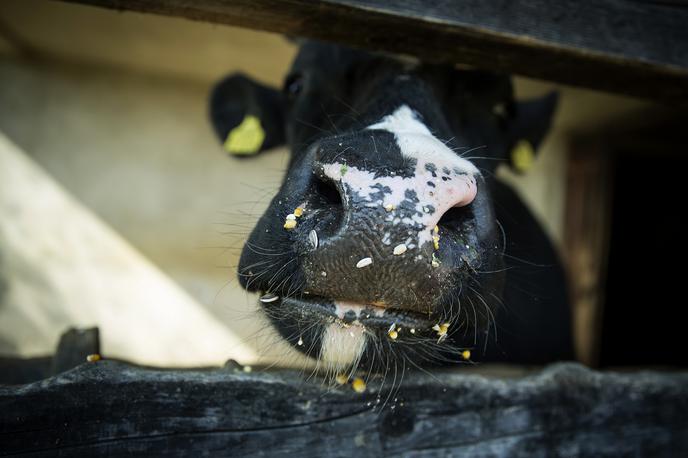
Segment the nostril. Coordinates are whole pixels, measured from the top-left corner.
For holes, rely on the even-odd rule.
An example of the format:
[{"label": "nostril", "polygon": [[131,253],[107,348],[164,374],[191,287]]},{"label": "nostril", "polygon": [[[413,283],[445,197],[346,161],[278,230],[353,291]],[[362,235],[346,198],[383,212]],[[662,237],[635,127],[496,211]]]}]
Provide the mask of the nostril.
[{"label": "nostril", "polygon": [[455,229],[463,222],[473,217],[473,205],[471,204],[461,207],[452,207],[442,215],[437,224],[440,228]]},{"label": "nostril", "polygon": [[433,188],[435,192],[435,200],[437,213],[435,217],[439,217],[436,224],[441,227],[451,228],[457,226],[464,221],[468,217],[472,217],[475,207],[474,203],[477,196],[477,183],[476,178],[470,175],[457,173]]},{"label": "nostril", "polygon": [[343,203],[341,195],[334,182],[326,178],[324,179],[315,175],[314,191],[315,197],[320,199],[322,204],[325,206],[331,206],[342,207]]}]

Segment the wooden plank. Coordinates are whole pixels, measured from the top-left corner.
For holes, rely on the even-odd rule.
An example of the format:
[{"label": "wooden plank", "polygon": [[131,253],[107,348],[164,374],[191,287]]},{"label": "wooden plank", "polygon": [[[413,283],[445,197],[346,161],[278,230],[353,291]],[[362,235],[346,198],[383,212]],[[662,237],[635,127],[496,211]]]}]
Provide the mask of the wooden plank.
[{"label": "wooden plank", "polygon": [[53,359],[52,370],[53,375],[61,373],[73,368],[85,362],[89,355],[100,355],[100,340],[98,328],[73,328],[62,334],[56,352]]},{"label": "wooden plank", "polygon": [[568,158],[564,232],[564,247],[565,261],[569,282],[574,321],[574,336],[577,358],[588,365],[597,366],[599,359],[601,324],[605,288],[611,221],[612,191],[613,187],[612,160],[610,153],[598,142],[580,142],[573,146]]},{"label": "wooden plank", "polygon": [[52,369],[53,367],[53,356],[43,356],[32,358],[23,358],[25,359],[4,356],[0,356],[0,384],[14,385],[27,383],[31,381],[39,380],[53,375]]},{"label": "wooden plank", "polygon": [[403,53],[434,61],[461,63],[579,86],[657,99],[673,104],[687,104],[688,96],[688,9],[672,5],[616,0],[561,0],[554,2],[543,0],[439,0],[432,2],[420,0],[201,0],[191,2],[187,0],[63,0],[117,9],[174,16],[339,42],[369,49]]},{"label": "wooden plank", "polygon": [[48,356],[29,358],[0,357],[0,385],[7,384],[17,385],[24,384],[59,374],[78,366],[85,362],[88,356],[94,354],[100,354],[99,328],[71,328],[61,335],[56,352],[53,356]]},{"label": "wooden plank", "polygon": [[0,455],[45,456],[193,456],[208,453],[214,456],[525,456],[688,456],[688,374],[639,373],[621,374],[595,372],[576,364],[561,364],[549,367],[537,375],[512,380],[488,378],[454,371],[429,374],[407,373],[404,381],[391,392],[372,381],[364,394],[355,393],[349,387],[327,387],[318,379],[305,380],[296,372],[245,373],[242,369],[190,370],[153,370],[108,360],[83,365],[62,375],[24,386],[0,388]]}]

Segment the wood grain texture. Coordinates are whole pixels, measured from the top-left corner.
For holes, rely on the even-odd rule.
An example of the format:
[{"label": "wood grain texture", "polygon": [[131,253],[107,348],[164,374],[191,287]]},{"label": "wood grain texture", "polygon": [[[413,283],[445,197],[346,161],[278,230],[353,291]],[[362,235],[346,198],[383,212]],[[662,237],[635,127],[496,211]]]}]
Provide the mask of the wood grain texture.
[{"label": "wood grain texture", "polygon": [[325,387],[320,380],[307,380],[293,372],[244,373],[240,368],[205,370],[153,370],[108,360],[83,365],[55,377],[28,385],[0,388],[0,455],[43,456],[190,456],[205,454],[215,456],[453,456],[686,456],[688,452],[688,374],[633,373],[619,374],[594,372],[576,364],[556,364],[533,376],[508,380],[446,371],[433,374],[409,373],[393,394],[371,381],[365,394],[354,393],[349,387]]},{"label": "wood grain texture", "polygon": [[338,42],[363,48],[408,54],[430,61],[458,63],[596,89],[658,99],[671,104],[687,104],[688,96],[688,9],[672,5],[618,0],[561,0],[554,2],[543,0],[439,0],[432,2],[417,0],[140,0],[65,0],[73,2],[118,9],[175,16]]},{"label": "wood grain texture", "polygon": [[574,335],[577,358],[584,363],[593,366],[598,366],[601,335],[601,325],[607,269],[611,218],[613,180],[611,152],[598,143],[580,143],[572,147],[568,156],[564,232],[564,251],[574,317],[575,329]]}]

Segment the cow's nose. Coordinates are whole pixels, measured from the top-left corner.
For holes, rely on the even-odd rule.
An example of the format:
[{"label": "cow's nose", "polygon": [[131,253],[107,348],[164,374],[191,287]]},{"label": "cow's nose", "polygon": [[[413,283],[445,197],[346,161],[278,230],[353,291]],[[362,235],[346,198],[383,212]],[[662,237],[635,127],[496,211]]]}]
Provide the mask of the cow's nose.
[{"label": "cow's nose", "polygon": [[461,161],[445,164],[439,161],[417,162],[413,168],[366,167],[350,164],[344,161],[335,161],[327,163],[316,162],[315,166],[317,178],[332,185],[320,187],[318,192],[331,193],[336,189],[341,200],[344,214],[342,231],[347,232],[359,219],[364,219],[370,229],[367,235],[372,237],[374,232],[384,232],[385,244],[393,234],[404,234],[403,241],[408,247],[419,247],[433,239],[433,232],[441,217],[453,207],[467,206],[475,199],[477,192],[476,176],[472,167],[461,167]]},{"label": "cow's nose", "polygon": [[444,236],[443,230],[436,227],[443,214],[453,207],[470,205],[478,193],[475,175],[471,171],[432,162],[419,162],[406,169],[370,168],[340,161],[326,163],[316,162],[316,173],[322,183],[329,184],[320,188],[338,192],[342,206],[332,205],[325,207],[331,212],[338,208],[335,230],[330,230],[324,222],[333,219],[324,219],[310,232],[315,241],[304,257],[305,284],[310,294],[342,300],[386,306],[399,307],[426,313],[432,310],[432,302],[442,288],[443,282],[455,266],[442,255],[440,238]]},{"label": "cow's nose", "polygon": [[[437,226],[442,216],[454,207],[469,206],[477,196],[479,172],[471,163],[461,158],[442,144],[413,157],[405,156],[398,150],[385,156],[382,138],[378,136],[375,144],[365,149],[366,144],[345,138],[340,142],[321,142],[314,150],[313,166],[319,185],[314,187],[318,202],[328,202],[318,210],[330,212],[329,217],[318,219],[311,232],[313,242],[304,254],[304,279],[309,294],[349,301],[394,306],[426,312],[432,309],[431,304],[456,265],[443,255],[443,250],[452,250],[451,236],[444,246],[440,240],[446,233]],[[425,146],[432,143],[424,142],[411,143]],[[390,133],[388,140],[397,142]],[[317,218],[323,213],[314,212]]]}]

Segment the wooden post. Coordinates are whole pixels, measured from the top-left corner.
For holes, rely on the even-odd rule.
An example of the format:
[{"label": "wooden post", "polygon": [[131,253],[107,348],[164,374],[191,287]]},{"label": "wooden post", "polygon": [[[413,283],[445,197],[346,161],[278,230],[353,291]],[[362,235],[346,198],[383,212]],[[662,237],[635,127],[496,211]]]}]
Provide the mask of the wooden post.
[{"label": "wooden post", "polygon": [[598,362],[604,291],[604,281],[607,263],[611,217],[612,191],[611,154],[601,149],[598,143],[573,145],[568,161],[564,235],[564,256],[570,287],[574,320],[574,339],[578,359],[586,364],[595,367]]}]

